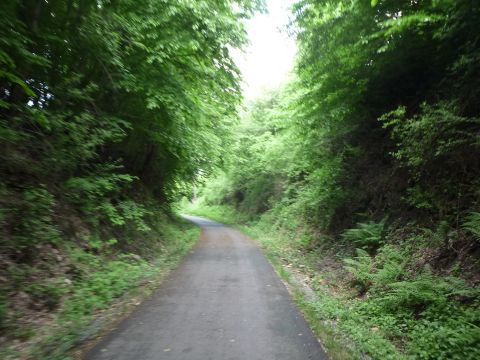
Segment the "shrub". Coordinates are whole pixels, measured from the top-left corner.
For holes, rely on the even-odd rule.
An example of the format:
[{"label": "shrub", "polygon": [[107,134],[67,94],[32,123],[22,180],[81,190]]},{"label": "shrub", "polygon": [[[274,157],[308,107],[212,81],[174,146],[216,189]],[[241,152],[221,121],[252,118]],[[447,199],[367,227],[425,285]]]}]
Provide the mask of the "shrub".
[{"label": "shrub", "polygon": [[53,195],[46,189],[42,186],[34,188],[28,188],[23,191],[21,204],[14,212],[14,222],[19,223],[15,228],[14,242],[13,246],[18,249],[27,249],[36,244],[43,243],[54,243],[59,240],[60,234],[55,224],[54,217],[54,210],[55,200]]}]

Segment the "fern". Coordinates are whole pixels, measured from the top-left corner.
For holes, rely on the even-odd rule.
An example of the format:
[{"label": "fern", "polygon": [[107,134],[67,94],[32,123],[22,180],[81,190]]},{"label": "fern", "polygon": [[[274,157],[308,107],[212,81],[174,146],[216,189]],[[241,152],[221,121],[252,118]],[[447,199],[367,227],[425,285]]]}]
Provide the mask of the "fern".
[{"label": "fern", "polygon": [[404,270],[408,257],[405,252],[391,245],[387,244],[380,249],[377,256],[375,258],[375,272],[372,276],[373,278],[373,283],[372,290],[381,292],[392,283],[396,282],[400,278],[404,275]]},{"label": "fern", "polygon": [[364,223],[358,223],[356,227],[345,231],[342,235],[342,238],[357,245],[361,247],[374,247],[378,246],[383,243],[384,237],[385,223],[385,219],[384,219],[378,223],[371,221]]},{"label": "fern", "polygon": [[480,213],[476,212],[471,212],[466,218],[462,226],[463,228],[464,229],[473,234],[476,240],[480,242]]},{"label": "fern", "polygon": [[416,279],[397,282],[390,284],[390,290],[383,298],[385,305],[395,309],[409,309],[416,310],[423,309],[430,305],[435,305],[440,309],[448,305],[454,298],[459,297],[473,299],[478,297],[480,293],[477,289],[470,289],[464,280],[452,276],[448,277],[439,277],[434,275],[429,267],[426,267],[423,273],[419,275]]},{"label": "fern", "polygon": [[354,276],[355,282],[361,287],[361,291],[363,292],[369,289],[372,283],[373,277],[372,273],[373,267],[373,260],[366,251],[361,249],[357,249],[357,256],[354,258],[349,258],[344,260],[346,270]]}]

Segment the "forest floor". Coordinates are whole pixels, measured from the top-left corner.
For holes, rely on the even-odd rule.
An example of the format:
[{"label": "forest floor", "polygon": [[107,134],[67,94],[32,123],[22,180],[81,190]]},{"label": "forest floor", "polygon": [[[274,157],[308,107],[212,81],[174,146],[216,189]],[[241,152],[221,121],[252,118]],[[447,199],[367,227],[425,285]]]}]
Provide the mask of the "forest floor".
[{"label": "forest floor", "polygon": [[88,360],[114,359],[118,360],[145,359],[157,359],[160,354],[177,360],[202,359],[222,360],[226,359],[279,360],[328,359],[303,317],[292,302],[287,290],[257,245],[240,232],[206,219],[191,217],[189,218],[203,228],[203,234],[198,244],[148,301],[139,306],[133,314],[124,321],[87,355]]}]

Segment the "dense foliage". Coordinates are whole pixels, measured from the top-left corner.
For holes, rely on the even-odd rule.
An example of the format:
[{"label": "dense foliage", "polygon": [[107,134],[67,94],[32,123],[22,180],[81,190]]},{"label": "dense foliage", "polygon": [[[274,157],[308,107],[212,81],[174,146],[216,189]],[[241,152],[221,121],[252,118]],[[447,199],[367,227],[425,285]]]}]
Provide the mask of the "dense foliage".
[{"label": "dense foliage", "polygon": [[[294,79],[286,86],[269,94],[249,105],[237,130],[237,139],[226,167],[201,193],[204,203],[229,205],[258,224],[272,236],[290,237],[279,256],[304,263],[314,255],[312,271],[319,271],[322,278],[334,272],[333,286],[344,284],[355,292],[347,291],[343,314],[340,303],[318,303],[313,310],[320,318],[330,321],[346,321],[339,326],[361,344],[362,350],[377,358],[470,359],[478,357],[480,315],[478,291],[474,290],[479,281],[480,183],[480,110],[479,105],[480,37],[476,29],[480,23],[480,3],[469,0],[448,1],[365,0],[325,1],[301,0],[293,7],[294,19],[290,29],[297,39],[299,50]],[[383,336],[376,344],[374,339]]]},{"label": "dense foliage", "polygon": [[[36,244],[54,242],[68,224],[68,210],[75,212],[97,228],[102,224],[124,227],[130,224],[140,231],[148,231],[148,226],[141,220],[148,214],[143,200],[151,196],[165,204],[203,173],[207,173],[219,159],[221,151],[228,139],[228,129],[234,119],[241,96],[239,88],[239,73],[230,55],[231,49],[240,47],[246,42],[241,20],[258,8],[257,3],[249,1],[222,2],[214,1],[79,1],[7,0],[1,6],[0,79],[0,221],[2,225],[1,245],[10,251],[20,251],[22,256]],[[58,223],[59,215],[67,209],[63,224]]]},{"label": "dense foliage", "polygon": [[[289,197],[303,200],[306,220],[330,230],[340,230],[354,224],[359,219],[355,214],[367,212],[380,221],[387,212],[412,218],[419,217],[454,221],[478,210],[478,132],[480,127],[478,83],[479,59],[478,34],[474,29],[478,25],[480,9],[473,1],[380,1],[373,7],[368,1],[301,1],[294,8],[296,18],[291,30],[296,32],[300,49],[296,69],[297,79],[278,95],[271,95],[253,105],[247,116],[254,125],[244,125],[246,136],[259,135],[263,141],[253,140],[255,147],[249,147],[245,139],[237,141],[244,147],[233,152],[239,157],[232,160],[231,178],[239,182],[232,188],[241,189],[240,179],[257,177],[256,173],[266,174],[278,171],[280,176],[265,175],[265,179],[277,179],[284,175],[282,183],[295,186],[297,194]],[[242,167],[250,156],[256,154],[263,165],[251,160],[249,169]],[[274,189],[270,180],[264,189]],[[270,154],[258,150],[262,145]]]},{"label": "dense foliage", "polygon": [[277,207],[290,208],[307,223],[335,235],[363,220],[384,221],[388,218],[405,222],[414,220],[426,227],[444,221],[460,232],[470,229],[470,235],[475,233],[475,219],[478,212],[478,157],[480,124],[477,87],[478,83],[478,36],[473,29],[478,23],[480,10],[472,1],[434,2],[384,1],[372,6],[366,1],[315,2],[303,1],[294,6],[296,20],[292,26],[297,35],[300,51],[296,69],[297,78],[286,87],[250,104],[237,131],[238,138],[226,172],[224,191],[212,196],[206,193],[213,201],[229,200],[247,212],[258,214]]},{"label": "dense foliage", "polygon": [[[229,205],[268,234],[281,234],[277,242],[265,241],[282,259],[303,265],[306,272],[322,278],[317,288],[321,298],[309,307],[316,318],[333,323],[372,357],[381,359],[406,357],[423,359],[478,358],[480,314],[478,297],[480,236],[480,83],[480,4],[474,0],[300,0],[294,5],[290,30],[300,46],[294,76],[289,84],[247,105],[238,126],[235,121],[241,101],[239,72],[231,56],[232,49],[241,47],[246,41],[242,21],[261,8],[261,0],[218,1],[214,0],[4,0],[0,7],[0,326],[2,341],[32,337],[24,323],[29,311],[53,311],[63,305],[65,318],[83,317],[106,306],[152,268],[144,261],[175,252],[183,246],[175,243],[170,250],[159,238],[170,238],[171,220],[164,216],[172,202],[220,164],[224,170],[202,189],[201,196],[209,205]],[[342,296],[331,296],[324,282],[330,282]],[[122,268],[130,269],[129,276],[119,276]]]},{"label": "dense foliage", "polygon": [[[70,246],[79,247],[85,252],[112,256],[120,251],[139,254],[150,260],[160,254],[168,222],[162,214],[167,212],[173,199],[188,189],[200,174],[208,173],[221,158],[222,151],[229,140],[229,129],[237,117],[236,110],[241,100],[238,70],[231,57],[232,49],[239,49],[247,42],[242,20],[261,8],[261,1],[177,0],[3,0],[0,8],[0,332],[14,334],[8,326],[16,323],[24,309],[16,298],[19,294],[35,303],[34,296],[25,291],[23,284],[46,281],[58,275],[72,279],[76,262],[70,256]],[[53,273],[50,257],[41,255],[50,251],[59,251],[64,266],[56,267],[56,271],[73,271],[69,275]],[[13,275],[24,268],[30,269],[19,285]],[[53,301],[50,310],[59,302]]]}]

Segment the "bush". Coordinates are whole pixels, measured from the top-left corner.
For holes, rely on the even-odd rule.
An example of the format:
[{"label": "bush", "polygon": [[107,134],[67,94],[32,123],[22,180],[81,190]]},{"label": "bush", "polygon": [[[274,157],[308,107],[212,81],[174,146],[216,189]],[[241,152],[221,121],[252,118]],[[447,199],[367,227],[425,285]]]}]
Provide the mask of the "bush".
[{"label": "bush", "polygon": [[56,243],[60,237],[60,233],[55,224],[54,217],[54,210],[55,200],[53,195],[46,189],[42,186],[38,187],[25,189],[22,194],[22,199],[20,205],[17,209],[13,210],[11,222],[17,223],[14,232],[14,242],[13,246],[18,249],[30,249],[34,245],[42,243]]},{"label": "bush", "polygon": [[409,113],[404,106],[382,116],[380,120],[384,122],[384,127],[391,128],[391,136],[396,142],[396,150],[393,155],[400,163],[408,168],[416,184],[408,190],[407,199],[411,205],[421,208],[436,210],[443,214],[447,208],[453,211],[457,210],[458,204],[467,204],[476,201],[477,195],[475,190],[478,186],[478,177],[475,172],[477,168],[477,158],[474,154],[478,152],[479,147],[478,134],[480,123],[480,119],[476,117],[463,116],[460,107],[454,102],[440,102],[434,105],[423,103],[419,113],[409,118]]}]

